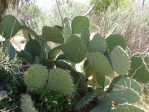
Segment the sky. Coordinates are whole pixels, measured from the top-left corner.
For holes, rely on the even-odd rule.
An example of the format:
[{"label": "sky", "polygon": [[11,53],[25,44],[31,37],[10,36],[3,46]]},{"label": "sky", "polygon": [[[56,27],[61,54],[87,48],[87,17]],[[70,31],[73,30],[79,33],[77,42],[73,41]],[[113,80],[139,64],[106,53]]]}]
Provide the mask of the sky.
[{"label": "sky", "polygon": [[[41,8],[43,10],[50,10],[50,8],[51,8],[54,3],[55,5],[55,0],[36,0],[36,2],[40,9]],[[85,3],[90,2],[90,0],[72,0],[79,3]]]}]

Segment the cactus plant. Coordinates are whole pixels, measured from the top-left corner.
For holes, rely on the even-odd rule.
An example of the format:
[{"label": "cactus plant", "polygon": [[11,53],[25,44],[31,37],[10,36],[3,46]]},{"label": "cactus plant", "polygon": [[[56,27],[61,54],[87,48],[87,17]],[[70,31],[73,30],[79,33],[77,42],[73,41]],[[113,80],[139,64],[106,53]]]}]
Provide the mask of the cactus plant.
[{"label": "cactus plant", "polygon": [[107,48],[106,41],[101,35],[97,33],[98,34],[95,34],[93,38],[89,43],[89,51],[92,52],[100,52],[105,53],[105,52]]},{"label": "cactus plant", "polygon": [[35,108],[30,96],[27,94],[22,94],[21,97],[21,112],[38,112]]},{"label": "cactus plant", "polygon": [[[136,106],[130,105],[139,102],[139,93],[141,92],[141,88],[139,82],[145,83],[149,82],[148,67],[148,57],[143,58],[139,56],[132,56],[130,62],[130,57],[131,55],[129,52],[128,47],[123,36],[113,34],[106,38],[102,38],[100,34],[96,34],[92,40],[90,40],[89,26],[89,22],[88,18],[83,16],[79,16],[75,17],[72,21],[67,18],[63,20],[63,26],[58,26],[56,25],[52,27],[48,26],[44,26],[42,30],[42,35],[39,36],[38,34],[28,27],[19,23],[15,17],[8,15],[10,16],[5,16],[0,25],[0,34],[9,41],[10,36],[14,36],[20,29],[28,35],[24,36],[29,40],[26,45],[24,50],[20,52],[17,52],[18,56],[22,58],[24,64],[28,64],[30,66],[24,74],[19,76],[21,77],[23,76],[22,88],[17,88],[18,91],[12,96],[18,95],[18,93],[27,93],[32,94],[32,99],[35,101],[37,110],[47,111],[60,111],[64,109],[60,101],[58,104],[57,102],[64,98],[65,100],[69,102],[69,107],[64,110],[67,112],[79,110],[77,111],[81,111],[84,109],[88,109],[83,111],[100,112],[98,111],[107,112],[119,112],[123,111],[132,112],[144,112]],[[36,112],[36,110],[33,106],[33,102],[31,100],[31,96],[22,94],[21,97],[21,108],[23,112]],[[55,43],[58,43],[56,47],[52,48],[49,52],[46,45],[47,41],[51,41]],[[81,69],[83,64],[83,71],[79,72],[79,70],[73,67],[79,65]],[[53,104],[52,108],[48,106],[52,106],[48,104]],[[54,109],[56,105],[59,109]],[[4,29],[7,25],[9,28]],[[12,29],[12,34],[9,33]],[[131,70],[130,67],[130,63],[131,62]],[[30,37],[34,36],[33,39]],[[94,103],[97,105],[92,105]],[[44,107],[37,106],[39,105]],[[45,110],[41,109],[46,108]],[[75,105],[71,105],[75,103]],[[41,64],[34,64],[39,63]]]},{"label": "cactus plant", "polygon": [[89,53],[87,57],[89,64],[95,72],[96,72],[102,75],[110,75],[108,74],[112,73],[112,71],[113,71],[109,61],[108,60],[102,53],[96,52],[92,52],[94,53]]},{"label": "cactus plant", "polygon": [[140,97],[139,98],[139,93],[141,93],[141,88],[139,84],[139,83],[132,79],[125,77],[122,78],[115,83],[113,87],[111,92],[110,93],[110,98],[120,104],[128,102],[129,103],[137,103],[135,102],[139,101]]},{"label": "cactus plant", "polygon": [[25,46],[25,50],[34,58],[37,56],[40,56],[41,48],[41,47],[38,41],[36,40],[30,39]]},{"label": "cactus plant", "polygon": [[64,41],[63,35],[62,34],[59,30],[58,28],[54,27],[52,27],[44,26],[42,30],[42,35],[44,39],[44,40],[49,41],[51,41],[57,43],[63,43]]},{"label": "cactus plant", "polygon": [[66,56],[67,58],[68,59],[73,62],[78,63],[80,62],[85,58],[86,54],[86,48],[84,44],[77,36],[73,35],[71,35],[65,42],[61,47],[61,48],[63,52]]},{"label": "cactus plant", "polygon": [[70,73],[66,71],[59,68],[55,69],[54,69],[50,71],[48,79],[47,87],[51,90],[61,92],[65,95],[69,95],[72,94],[75,90],[74,86],[73,81],[70,74],[68,74]]},{"label": "cactus plant", "polygon": [[114,47],[119,46],[120,46],[125,50],[127,46],[127,44],[124,37],[121,35],[115,34],[111,34],[110,36],[106,38],[106,40],[109,50],[113,50]]},{"label": "cactus plant", "polygon": [[77,34],[81,33],[81,31],[87,28],[88,30],[89,26],[89,19],[87,17],[83,16],[76,16],[72,21],[71,28],[72,26],[72,33],[76,33]]},{"label": "cactus plant", "polygon": [[131,68],[129,74],[132,78],[136,79],[138,82],[147,83],[149,82],[149,71],[147,65],[147,64],[144,59],[140,56],[133,56],[131,59]]},{"label": "cactus plant", "polygon": [[21,29],[21,25],[15,17],[11,15],[8,15],[4,17],[0,23],[0,33],[4,38],[9,39],[17,34],[20,29]]},{"label": "cactus plant", "polygon": [[35,64],[31,66],[27,71],[24,76],[24,78],[25,84],[26,84],[28,89],[32,91],[32,90],[35,91],[41,89],[43,89],[45,85],[48,78],[48,69],[44,66],[37,64]]},{"label": "cactus plant", "polygon": [[126,74],[128,74],[128,72],[130,68],[130,59],[127,53],[119,46],[117,47],[115,47],[110,54],[110,58],[112,65],[113,69],[119,74],[121,75]]},{"label": "cactus plant", "polygon": [[87,48],[89,43],[90,38],[90,34],[88,29],[83,29],[85,30],[82,30],[81,34],[81,38],[80,36],[82,42],[86,45]]}]

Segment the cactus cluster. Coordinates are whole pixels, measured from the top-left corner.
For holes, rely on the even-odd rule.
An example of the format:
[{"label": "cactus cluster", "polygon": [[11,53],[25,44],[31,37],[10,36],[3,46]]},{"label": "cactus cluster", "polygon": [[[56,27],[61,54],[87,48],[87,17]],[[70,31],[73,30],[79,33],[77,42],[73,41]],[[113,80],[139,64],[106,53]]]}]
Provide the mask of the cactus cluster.
[{"label": "cactus cluster", "polygon": [[[102,37],[98,32],[90,41],[89,24],[89,19],[84,16],[77,16],[71,22],[68,18],[64,19],[62,26],[53,26],[55,27],[44,26],[42,30],[42,35],[39,35],[31,29],[26,26],[22,26],[14,16],[6,15],[0,24],[0,32],[6,39],[10,39],[10,33],[12,37],[20,30],[26,31],[29,36],[23,35],[29,39],[25,47],[25,49],[17,53],[18,57],[22,59],[31,65],[28,69],[23,76],[24,82],[28,89],[26,91],[32,94],[37,93],[35,94],[41,95],[42,89],[48,93],[52,91],[64,94],[65,98],[66,96],[72,104],[76,104],[72,110],[75,111],[86,108],[90,103],[96,99],[97,106],[91,109],[91,112],[100,112],[98,111],[107,112],[145,112],[138,107],[134,106],[135,103],[139,101],[140,97],[139,96],[141,89],[139,82],[148,83],[149,81],[148,56],[132,56],[131,58],[129,53],[128,55],[128,47],[125,40],[123,36],[117,34],[113,34],[106,38]],[[24,112],[37,112],[33,107],[31,99],[28,95],[21,95],[21,107]],[[52,41],[50,42],[56,43],[56,47],[50,49],[49,52],[46,52],[48,47],[47,41]],[[81,73],[74,67],[79,63],[83,65],[79,68],[83,69]],[[113,104],[110,102],[114,102],[114,110],[112,107]],[[48,102],[48,99],[47,99],[42,102]],[[110,79],[107,84],[107,79]],[[52,111],[50,110],[44,110],[47,111]],[[54,103],[56,101],[51,101]],[[49,99],[53,99],[50,97]]]}]

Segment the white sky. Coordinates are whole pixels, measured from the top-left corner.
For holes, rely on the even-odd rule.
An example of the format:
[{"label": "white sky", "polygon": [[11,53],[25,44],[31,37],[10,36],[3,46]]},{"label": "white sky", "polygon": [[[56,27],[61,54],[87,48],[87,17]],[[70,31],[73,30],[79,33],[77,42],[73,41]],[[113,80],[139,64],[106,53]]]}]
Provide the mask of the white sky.
[{"label": "white sky", "polygon": [[[50,10],[50,8],[51,8],[54,3],[55,5],[55,0],[36,0],[37,5],[43,10]],[[90,0],[72,0],[79,3],[86,3],[90,2]]]}]

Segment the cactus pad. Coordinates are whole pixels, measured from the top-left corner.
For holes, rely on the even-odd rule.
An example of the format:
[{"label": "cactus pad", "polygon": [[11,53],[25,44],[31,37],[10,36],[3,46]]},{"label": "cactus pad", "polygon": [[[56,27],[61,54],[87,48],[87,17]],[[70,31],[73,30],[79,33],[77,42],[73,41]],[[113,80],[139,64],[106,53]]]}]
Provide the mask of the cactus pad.
[{"label": "cactus pad", "polygon": [[45,85],[48,78],[48,69],[46,69],[46,67],[41,65],[35,64],[36,65],[32,65],[27,71],[24,76],[24,79],[25,83],[27,86],[29,90],[33,90],[42,89]]},{"label": "cactus pad", "polygon": [[88,59],[89,64],[93,70],[97,73],[101,74],[102,75],[109,75],[109,74],[113,72],[111,71],[113,71],[111,66],[108,60],[102,53],[95,52],[93,53],[89,53],[87,57]]},{"label": "cactus pad", "polygon": [[119,46],[118,46],[114,48],[110,54],[110,58],[112,65],[113,69],[119,74],[124,75],[122,74],[127,74],[130,68],[130,59],[127,53]]},{"label": "cactus pad", "polygon": [[87,28],[88,30],[89,26],[89,19],[87,17],[83,16],[76,16],[72,21],[71,28],[72,26],[72,33],[76,33],[77,34],[81,33],[81,31]]},{"label": "cactus pad", "polygon": [[48,79],[48,85],[47,85],[50,90],[61,92],[65,95],[69,95],[73,93],[74,91],[74,86],[73,81],[70,74],[68,74],[70,73],[66,71],[58,68],[56,69],[54,69],[50,71]]},{"label": "cactus pad", "polygon": [[108,45],[108,47],[111,51],[114,47],[119,46],[120,46],[124,49],[126,49],[127,45],[125,38],[121,35],[115,34],[110,35],[109,37],[107,37],[106,41]]},{"label": "cactus pad", "polygon": [[96,33],[91,41],[90,40],[89,47],[89,51],[92,52],[100,52],[104,53],[106,50],[107,44],[106,46],[106,41],[101,35],[97,33],[97,35]]},{"label": "cactus pad", "polygon": [[81,38],[76,37],[78,36],[72,35],[65,41],[64,45],[61,46],[62,51],[63,51],[66,56],[70,61],[78,63],[82,61],[85,57],[86,53],[86,47],[84,43],[79,39]]},{"label": "cactus pad", "polygon": [[139,84],[139,83],[132,79],[126,77],[122,77],[124,78],[119,79],[114,85],[110,93],[110,95],[111,99],[115,101],[120,104],[128,102],[129,103],[137,103],[135,102],[139,101],[140,97],[139,98],[139,93],[141,93],[141,88]]},{"label": "cactus pad", "polygon": [[21,109],[22,111],[20,112],[37,112],[37,111],[34,106],[30,96],[26,94],[22,94],[21,97]]}]

